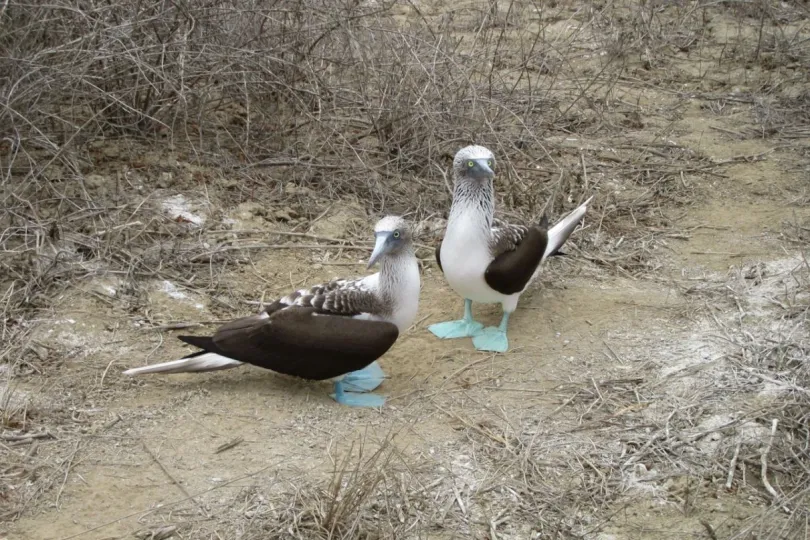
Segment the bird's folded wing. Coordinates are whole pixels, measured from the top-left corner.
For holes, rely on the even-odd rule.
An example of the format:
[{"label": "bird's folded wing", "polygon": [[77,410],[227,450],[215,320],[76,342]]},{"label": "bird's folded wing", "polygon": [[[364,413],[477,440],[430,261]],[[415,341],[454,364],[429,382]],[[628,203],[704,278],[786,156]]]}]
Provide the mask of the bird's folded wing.
[{"label": "bird's folded wing", "polygon": [[253,316],[234,321],[220,328],[212,339],[223,355],[282,373],[310,379],[323,380],[363,368],[384,354],[395,342],[399,333],[396,325],[387,322],[361,319],[337,315],[330,315],[314,307],[293,306],[278,310],[268,316]]},{"label": "bird's folded wing", "polygon": [[538,227],[509,226],[500,228],[497,237],[494,230],[492,240],[498,243],[490,249],[496,250],[497,254],[485,271],[484,276],[485,282],[494,290],[502,294],[509,295],[523,291],[533,276],[543,258],[548,238],[546,230]]},{"label": "bird's folded wing", "polygon": [[509,224],[499,220],[494,220],[491,230],[490,245],[490,250],[494,257],[510,251],[514,251],[528,234],[529,228],[525,226]]},{"label": "bird's folded wing", "polygon": [[386,309],[385,303],[359,281],[332,282],[296,292],[273,303],[260,314],[234,320],[220,327],[212,338],[219,353],[234,359],[290,375],[319,380],[333,377],[361,369],[381,356],[395,343],[399,333],[397,327],[391,323],[353,317],[365,314],[382,314]]}]

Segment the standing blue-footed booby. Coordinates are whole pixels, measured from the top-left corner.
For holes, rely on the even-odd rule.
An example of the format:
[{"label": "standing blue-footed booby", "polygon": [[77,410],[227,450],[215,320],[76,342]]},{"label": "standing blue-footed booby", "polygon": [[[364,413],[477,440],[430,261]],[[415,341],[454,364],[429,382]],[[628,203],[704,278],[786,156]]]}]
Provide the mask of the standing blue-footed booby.
[{"label": "standing blue-footed booby", "polygon": [[[438,337],[444,339],[471,337],[477,350],[504,352],[508,349],[507,328],[509,317],[516,308],[520,296],[538,273],[540,265],[546,258],[555,255],[576,227],[586,211],[589,199],[549,230],[545,215],[540,223],[532,226],[511,225],[494,219],[494,191],[493,184],[495,160],[491,150],[474,144],[458,151],[453,161],[454,183],[453,199],[444,238],[436,250],[436,260],[451,288],[465,300],[464,319],[433,324],[428,329]],[[502,303],[503,317],[499,326],[485,328],[472,318],[471,302]]]},{"label": "standing blue-footed booby", "polygon": [[400,334],[411,325],[417,313],[420,290],[420,277],[409,225],[401,217],[387,216],[375,225],[376,243],[367,267],[379,262],[381,272],[353,280],[340,279],[296,291],[274,302],[258,314],[237,319],[223,325],[211,337],[193,336],[177,336],[183,341],[203,350],[178,360],[127,370],[124,374],[201,372],[233,368],[246,363],[285,374],[312,380],[335,379],[333,399],[345,405],[377,407],[384,403],[384,397],[369,393],[382,383],[385,375],[376,360],[388,351]]}]

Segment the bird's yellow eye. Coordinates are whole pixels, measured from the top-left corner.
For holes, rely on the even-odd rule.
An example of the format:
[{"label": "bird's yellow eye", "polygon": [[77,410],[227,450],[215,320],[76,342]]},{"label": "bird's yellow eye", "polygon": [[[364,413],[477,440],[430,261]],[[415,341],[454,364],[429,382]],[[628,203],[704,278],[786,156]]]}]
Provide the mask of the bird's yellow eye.
[{"label": "bird's yellow eye", "polygon": [[490,167],[492,167],[493,162],[491,161],[493,160],[488,160],[487,165]]},{"label": "bird's yellow eye", "polygon": [[395,238],[399,238],[400,237],[400,233],[399,231],[395,231],[393,234],[394,239]]},{"label": "bird's yellow eye", "polygon": [[468,165],[469,169],[470,168],[474,167],[474,162],[472,161],[468,161],[467,165]]}]

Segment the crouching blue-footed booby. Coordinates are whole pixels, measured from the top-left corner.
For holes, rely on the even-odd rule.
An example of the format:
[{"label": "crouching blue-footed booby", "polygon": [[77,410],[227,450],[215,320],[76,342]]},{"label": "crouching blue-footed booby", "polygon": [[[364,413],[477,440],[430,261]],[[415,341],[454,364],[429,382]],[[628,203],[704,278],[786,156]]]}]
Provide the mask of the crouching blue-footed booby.
[{"label": "crouching blue-footed booby", "polygon": [[387,216],[375,225],[376,243],[368,265],[381,264],[379,273],[352,280],[340,279],[296,291],[274,302],[258,314],[237,319],[223,325],[211,337],[179,336],[181,340],[204,350],[178,360],[127,370],[124,374],[201,372],[233,368],[246,363],[285,374],[312,380],[335,379],[333,398],[340,403],[355,406],[379,407],[386,401],[380,396],[369,393],[382,383],[385,375],[376,360],[388,351],[400,334],[411,325],[417,313],[420,290],[420,277],[409,225],[401,217]]},{"label": "crouching blue-footed booby", "polygon": [[[436,260],[451,288],[465,300],[464,319],[433,324],[428,329],[438,337],[444,339],[471,337],[477,350],[504,352],[508,349],[507,328],[509,317],[516,308],[520,296],[538,273],[541,263],[548,257],[559,254],[558,250],[572,233],[587,210],[588,200],[549,230],[545,215],[540,223],[531,226],[511,225],[494,219],[494,155],[485,147],[472,145],[458,151],[453,161],[454,181],[453,199],[444,238],[436,250]],[[473,319],[471,310],[472,302],[501,303],[504,315],[499,326],[485,328]]]}]

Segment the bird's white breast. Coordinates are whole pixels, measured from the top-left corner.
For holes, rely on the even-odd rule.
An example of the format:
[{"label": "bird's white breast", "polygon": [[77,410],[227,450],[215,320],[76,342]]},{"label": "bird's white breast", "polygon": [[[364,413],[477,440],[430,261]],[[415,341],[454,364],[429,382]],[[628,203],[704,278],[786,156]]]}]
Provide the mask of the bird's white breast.
[{"label": "bird's white breast", "polygon": [[505,296],[489,287],[484,278],[484,273],[493,259],[490,252],[489,243],[491,233],[489,227],[479,222],[480,218],[473,210],[451,216],[442,245],[440,253],[443,272],[449,285],[457,294],[474,302],[492,303],[504,301]]}]

